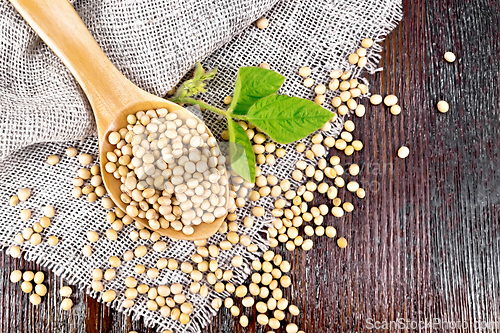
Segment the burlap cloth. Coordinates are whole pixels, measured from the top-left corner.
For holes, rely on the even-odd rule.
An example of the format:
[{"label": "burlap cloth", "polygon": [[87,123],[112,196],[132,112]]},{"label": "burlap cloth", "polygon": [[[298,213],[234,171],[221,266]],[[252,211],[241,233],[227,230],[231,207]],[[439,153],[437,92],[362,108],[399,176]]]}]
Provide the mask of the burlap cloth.
[{"label": "burlap cloth", "polygon": [[[163,97],[200,59],[207,68],[218,66],[218,76],[209,86],[209,92],[202,96],[205,101],[221,106],[223,97],[231,94],[238,67],[267,63],[287,79],[280,93],[307,98],[315,97],[312,89],[303,87],[297,69],[308,64],[313,70],[312,77],[319,83],[328,83],[328,72],[337,68],[353,70],[356,78],[361,72],[347,62],[347,55],[358,49],[361,38],[370,37],[379,42],[399,21],[402,15],[400,0],[331,1],[323,0],[181,0],[177,1],[137,0],[83,0],[74,2],[74,6],[104,51],[118,68],[133,82],[148,91]],[[77,160],[64,155],[65,148],[71,145],[96,157],[98,148],[94,132],[93,116],[85,96],[69,72],[51,51],[33,32],[6,0],[0,3],[0,189],[1,214],[0,241],[3,247],[12,245],[15,234],[39,220],[42,215],[41,207],[48,204],[55,206],[57,211],[51,226],[42,233],[43,243],[35,247],[26,242],[21,246],[25,259],[37,261],[97,297],[101,295],[90,290],[92,268],[109,269],[108,258],[143,244],[152,247],[149,241],[132,242],[127,236],[134,226],[126,226],[120,231],[118,240],[113,242],[103,236],[110,226],[105,219],[106,212],[99,204],[71,198],[72,180],[80,167]],[[160,254],[150,250],[147,256],[121,265],[114,280],[105,283],[105,289],[117,289],[119,296],[111,305],[137,318],[143,317],[146,323],[161,330],[170,329],[175,332],[200,332],[216,313],[209,304],[213,298],[230,296],[217,294],[211,290],[207,298],[185,293],[195,307],[191,322],[186,326],[145,309],[146,297],[139,297],[134,307],[126,310],[121,307],[124,277],[134,274],[132,269],[138,262],[153,268],[159,258],[176,258],[179,262],[188,261],[195,248],[192,242],[167,240],[168,249]],[[250,271],[249,263],[267,249],[267,234],[263,232],[270,219],[269,212],[250,229],[241,226],[239,232],[249,235],[261,251],[251,254],[241,246],[236,246],[221,255],[219,261],[223,268],[230,268],[229,260],[236,254],[243,255],[245,264],[234,272],[233,284],[243,283]],[[262,173],[278,175],[281,179],[288,178],[299,155],[290,144],[287,148],[287,154],[271,167],[264,165]],[[164,269],[154,282],[143,275],[137,279],[152,286],[179,282],[188,287],[192,280],[183,272]],[[102,236],[90,258],[83,257],[81,250],[87,242],[85,234],[89,230],[96,230]],[[24,187],[32,188],[32,198],[14,207],[7,206],[8,198]],[[365,68],[368,72],[376,71],[381,47],[377,44],[368,51],[369,62]],[[219,134],[226,124],[216,115],[204,113],[206,124]],[[263,31],[251,23],[265,14],[271,25]],[[19,210],[27,207],[34,213],[29,221],[20,221]],[[244,208],[238,209],[239,221],[249,215],[253,203],[248,203]],[[57,166],[49,166],[45,159],[52,154],[60,155],[61,161]],[[51,235],[57,235],[61,241],[56,247],[50,247],[45,240]],[[329,135],[337,135],[344,119],[339,118]],[[274,201],[269,198],[260,200],[259,204],[269,209]],[[217,243],[225,237],[219,234],[210,239],[210,243]],[[329,102],[334,95],[330,92],[324,107],[331,109]]]}]

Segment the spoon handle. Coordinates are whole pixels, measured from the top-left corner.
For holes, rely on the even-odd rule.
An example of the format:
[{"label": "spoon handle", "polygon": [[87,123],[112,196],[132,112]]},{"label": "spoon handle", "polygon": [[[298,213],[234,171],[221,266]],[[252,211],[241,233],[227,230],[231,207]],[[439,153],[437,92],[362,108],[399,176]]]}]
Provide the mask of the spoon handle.
[{"label": "spoon handle", "polygon": [[101,49],[73,7],[68,0],[9,0],[12,4],[33,29],[64,63],[76,79],[86,94],[95,113],[98,131],[103,132],[117,118],[113,111],[123,109],[147,93],[137,87],[121,74]]}]

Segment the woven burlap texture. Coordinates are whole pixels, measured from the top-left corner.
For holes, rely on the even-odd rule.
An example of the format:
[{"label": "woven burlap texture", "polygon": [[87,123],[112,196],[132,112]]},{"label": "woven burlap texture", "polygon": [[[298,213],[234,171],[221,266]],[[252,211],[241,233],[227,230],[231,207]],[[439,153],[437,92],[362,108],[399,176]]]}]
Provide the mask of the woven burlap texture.
[{"label": "woven burlap texture", "polygon": [[[288,78],[279,93],[313,99],[313,89],[303,87],[297,69],[307,64],[313,71],[312,76],[317,83],[328,83],[328,73],[334,68],[351,69],[355,78],[362,72],[347,62],[347,55],[358,49],[361,38],[370,37],[379,43],[402,17],[400,0],[335,1],[319,0],[272,1],[258,0],[218,1],[192,0],[172,1],[75,1],[75,7],[103,49],[117,67],[130,79],[142,88],[162,97],[202,58],[206,68],[218,67],[218,76],[209,85],[209,92],[200,97],[220,107],[223,97],[231,94],[238,67],[265,63]],[[120,231],[118,241],[111,242],[103,236],[110,226],[105,219],[106,212],[99,204],[71,198],[71,182],[80,166],[77,159],[64,156],[65,147],[71,146],[97,157],[97,141],[93,133],[92,113],[84,96],[69,72],[41,40],[37,38],[7,1],[0,4],[0,77],[0,104],[2,111],[0,118],[0,201],[2,205],[0,239],[2,246],[11,246],[16,233],[40,220],[42,207],[49,204],[55,206],[57,211],[50,227],[44,231],[42,244],[34,247],[27,242],[21,246],[25,258],[38,262],[100,299],[90,288],[92,268],[108,269],[108,258],[143,244],[151,248],[150,241],[132,242],[127,235],[134,227],[126,226]],[[162,254],[150,250],[146,257],[132,260],[121,265],[114,280],[105,283],[105,289],[117,289],[119,297],[110,305],[137,318],[143,317],[146,323],[160,330],[169,329],[175,332],[200,332],[216,313],[210,306],[211,299],[228,297],[227,293],[217,294],[211,290],[207,298],[185,293],[195,307],[191,322],[186,326],[145,309],[146,297],[138,297],[135,307],[125,310],[121,306],[124,276],[133,275],[141,282],[153,285],[181,283],[187,288],[192,280],[180,271],[163,270],[156,280],[133,274],[133,266],[142,262],[147,268],[154,267],[159,257],[176,258],[179,262],[187,261],[196,248],[191,242],[166,240],[169,246]],[[267,235],[263,232],[271,217],[269,213],[273,203],[272,198],[264,198],[258,204],[268,209],[265,217],[259,218],[251,230],[241,226],[239,232],[248,234],[261,250],[252,254],[239,245],[223,252],[218,260],[223,268],[230,268],[229,260],[238,253],[244,257],[244,266],[235,270],[234,285],[243,282],[250,272],[250,262],[267,249]],[[286,146],[286,155],[273,166],[262,165],[263,175],[273,174],[288,180],[296,161],[303,158],[291,145]],[[85,235],[88,230],[97,230],[101,236],[90,259],[81,255],[81,248],[88,243]],[[8,198],[24,187],[32,188],[32,198],[16,207],[7,206]],[[216,115],[203,112],[204,120],[217,136],[225,126],[225,121]],[[381,48],[377,44],[368,51],[369,62],[364,70],[376,72]],[[250,24],[264,13],[271,25],[263,31]],[[33,211],[32,219],[25,222],[19,219],[19,210],[27,207]],[[239,221],[249,215],[254,203],[237,210]],[[45,160],[51,153],[60,156],[61,163],[50,167]],[[50,247],[46,241],[49,235],[57,235],[61,241],[56,247]],[[344,120],[339,118],[329,135],[337,136]],[[329,102],[335,93],[328,92],[325,107],[331,109]],[[218,243],[225,236],[218,234],[209,243]],[[310,139],[301,140],[309,145]],[[301,184],[293,182],[295,188]]]}]

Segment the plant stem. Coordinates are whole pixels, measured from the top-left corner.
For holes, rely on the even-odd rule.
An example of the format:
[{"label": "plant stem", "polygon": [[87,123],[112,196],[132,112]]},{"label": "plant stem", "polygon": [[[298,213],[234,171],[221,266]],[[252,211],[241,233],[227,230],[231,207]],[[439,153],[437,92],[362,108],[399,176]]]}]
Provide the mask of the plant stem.
[{"label": "plant stem", "polygon": [[227,113],[226,111],[201,101],[191,98],[182,97],[182,98],[176,97],[178,98],[172,98],[171,101],[178,103],[185,103],[194,105],[198,105],[201,107],[211,111],[222,116],[227,117]]},{"label": "plant stem", "polygon": [[248,119],[246,115],[233,115],[233,117],[238,119],[247,121]]}]

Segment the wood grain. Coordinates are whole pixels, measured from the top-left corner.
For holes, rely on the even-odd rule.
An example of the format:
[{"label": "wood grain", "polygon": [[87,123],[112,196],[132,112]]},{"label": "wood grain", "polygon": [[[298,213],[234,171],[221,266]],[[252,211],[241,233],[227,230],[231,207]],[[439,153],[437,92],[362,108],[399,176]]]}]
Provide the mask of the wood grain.
[{"label": "wood grain", "polygon": [[[343,161],[362,165],[361,182],[368,189],[366,200],[353,200],[356,210],[343,219],[328,219],[326,223],[337,227],[338,233],[349,240],[348,249],[341,250],[328,238],[318,238],[313,251],[283,252],[293,265],[293,286],[285,294],[297,304],[303,313],[293,321],[308,332],[368,332],[367,319],[383,321],[402,319],[418,322],[435,318],[447,321],[464,321],[474,326],[500,320],[499,268],[500,226],[499,219],[500,189],[499,155],[500,141],[500,62],[496,59],[500,53],[500,2],[483,0],[468,1],[458,0],[404,1],[404,20],[383,44],[385,50],[381,63],[384,71],[370,78],[373,92],[396,94],[404,111],[398,116],[393,116],[381,107],[369,107],[366,117],[356,122],[356,134],[365,144],[363,151]],[[76,307],[68,313],[60,313],[58,296],[53,295],[36,308],[29,304],[28,297],[8,281],[9,272],[15,268],[36,269],[35,264],[9,258],[2,252],[0,327],[1,332],[104,332],[153,331],[77,292],[75,300]],[[243,330],[226,310],[222,310],[206,332],[265,332],[254,324]],[[439,114],[434,106],[441,99],[448,100],[452,109],[446,114]],[[408,145],[411,153],[406,160],[397,159],[394,154],[401,145]],[[453,64],[445,63],[442,53],[452,50],[459,60]],[[56,289],[62,282],[49,273],[50,288]],[[431,332],[433,328],[427,326],[421,332]],[[394,327],[385,331],[405,331]],[[500,331],[499,325],[487,331]]]}]

